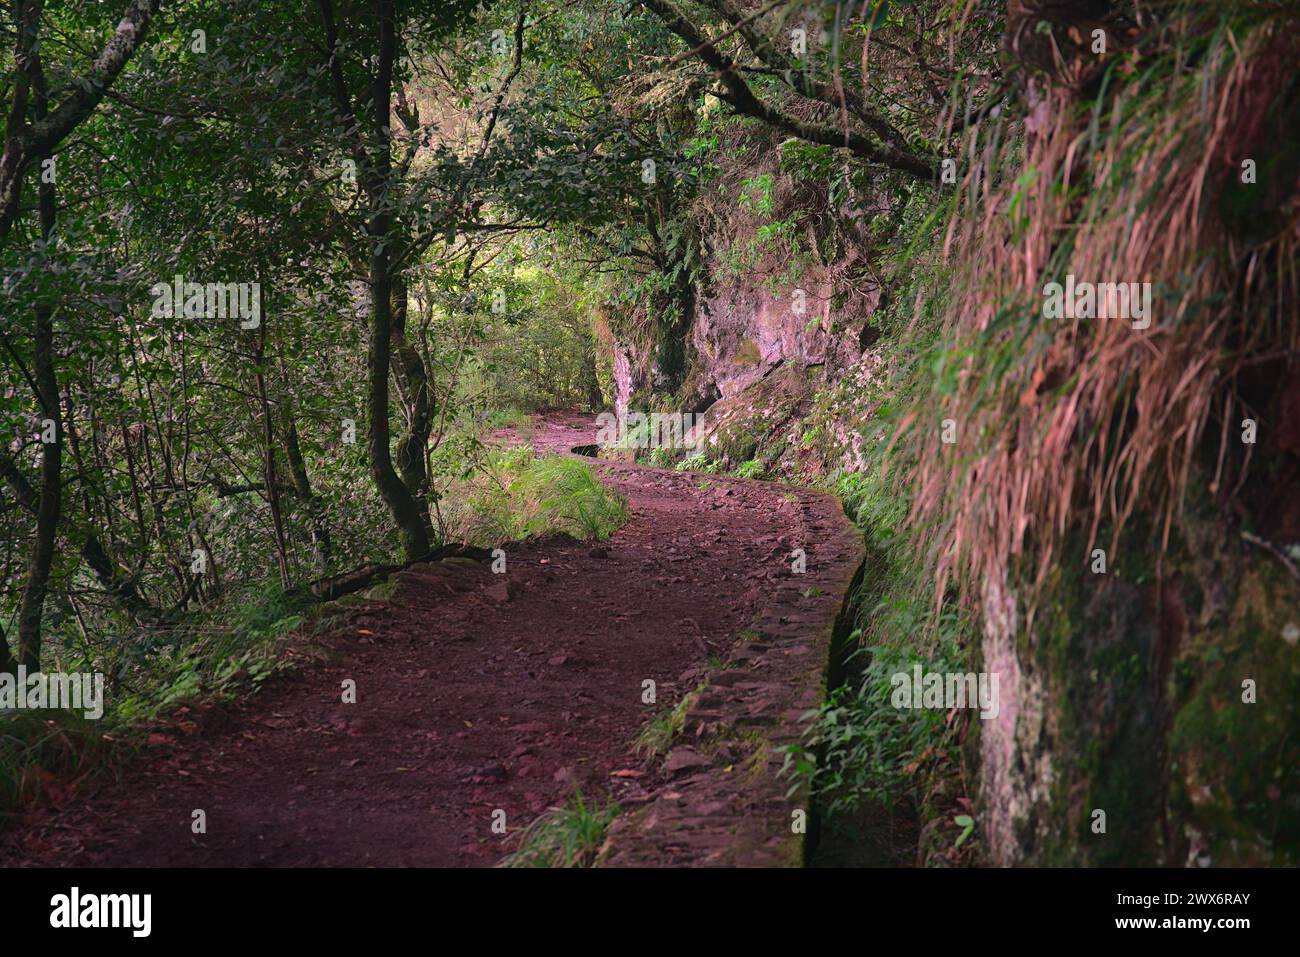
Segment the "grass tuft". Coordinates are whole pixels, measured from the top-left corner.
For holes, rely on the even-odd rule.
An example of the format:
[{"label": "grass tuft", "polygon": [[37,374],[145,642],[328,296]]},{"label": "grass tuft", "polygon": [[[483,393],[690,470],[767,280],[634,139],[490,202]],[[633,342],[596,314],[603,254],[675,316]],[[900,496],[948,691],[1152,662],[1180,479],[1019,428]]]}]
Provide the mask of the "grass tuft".
[{"label": "grass tuft", "polygon": [[519,849],[500,863],[501,867],[587,867],[593,864],[603,843],[606,831],[620,811],[615,803],[602,807],[588,806],[579,789],[575,789],[574,799],[565,806],[552,808],[536,820],[523,832]]},{"label": "grass tuft", "polygon": [[482,470],[451,490],[440,506],[449,537],[485,547],[547,534],[566,534],[579,539],[606,539],[630,517],[626,500],[601,484],[587,463],[561,456],[539,456],[525,448],[490,453]]}]

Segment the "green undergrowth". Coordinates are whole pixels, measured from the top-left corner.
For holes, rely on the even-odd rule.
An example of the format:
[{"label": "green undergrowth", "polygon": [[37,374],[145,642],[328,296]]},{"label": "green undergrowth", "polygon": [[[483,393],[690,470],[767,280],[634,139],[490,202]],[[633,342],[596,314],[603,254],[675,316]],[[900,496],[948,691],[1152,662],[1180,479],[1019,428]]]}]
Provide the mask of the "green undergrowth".
[{"label": "green undergrowth", "polygon": [[111,767],[112,739],[105,737],[101,722],[88,719],[79,712],[52,709],[8,711],[0,719],[0,831],[4,830],[24,807],[57,793],[86,783]]},{"label": "green undergrowth", "polygon": [[677,463],[674,467],[677,471],[684,471],[708,474],[718,474],[724,471],[722,463],[701,452],[693,455]]},{"label": "green undergrowth", "polygon": [[522,832],[519,848],[499,864],[503,867],[520,868],[589,867],[594,863],[602,845],[608,828],[620,811],[617,804],[597,805],[588,803],[579,789],[575,789],[574,797],[566,804],[552,808],[537,819]]},{"label": "green undergrowth", "polygon": [[517,409],[498,409],[487,414],[487,425],[492,429],[513,429],[524,439],[530,438],[533,432],[533,426],[531,418],[528,413]]},{"label": "green undergrowth", "polygon": [[292,666],[284,651],[304,626],[318,627],[330,619],[306,599],[284,592],[279,586],[264,583],[224,602],[220,607],[205,610],[174,629],[145,632],[134,658],[125,664],[113,713],[123,721],[150,720],[182,701],[209,694],[234,697],[257,688],[271,676]]},{"label": "green undergrowth", "polygon": [[[138,742],[144,727],[185,703],[205,699],[232,699],[255,692],[272,675],[295,668],[306,652],[300,635],[317,633],[329,627],[334,609],[327,605],[312,609],[303,598],[287,594],[278,587],[257,583],[174,626],[142,628],[130,635],[109,659],[86,660],[60,649],[45,666],[48,672],[104,673],[104,714],[93,721],[80,712],[62,709],[14,710],[0,715],[0,828],[25,807],[51,794],[81,787],[103,773],[111,773]],[[286,653],[292,642],[296,654]]]},{"label": "green undergrowth", "polygon": [[941,709],[894,707],[895,674],[911,675],[917,663],[926,672],[967,672],[974,636],[971,617],[950,607],[936,617],[933,585],[925,575],[903,527],[908,503],[891,485],[867,472],[841,475],[837,488],[849,516],[867,537],[867,559],[861,587],[850,598],[856,609],[845,682],[831,691],[821,707],[807,713],[804,742],[790,749],[787,765],[810,781],[827,833],[851,832],[857,817],[874,808],[922,822],[920,857],[930,862],[970,862],[978,849],[958,819],[968,807],[962,760],[962,743],[969,712],[952,719]]},{"label": "green undergrowth", "polygon": [[626,500],[601,484],[588,464],[561,456],[537,455],[527,448],[489,452],[482,470],[452,488],[439,506],[452,538],[485,547],[550,534],[566,534],[579,539],[605,539],[625,523],[629,516]]}]

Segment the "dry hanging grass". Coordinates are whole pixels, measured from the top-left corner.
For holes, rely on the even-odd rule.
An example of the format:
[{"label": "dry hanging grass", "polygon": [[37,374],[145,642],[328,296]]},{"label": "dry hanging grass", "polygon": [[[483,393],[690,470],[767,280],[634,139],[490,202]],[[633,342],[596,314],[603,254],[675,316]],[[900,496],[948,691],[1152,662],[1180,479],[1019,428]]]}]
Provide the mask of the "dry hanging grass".
[{"label": "dry hanging grass", "polygon": [[[1004,126],[971,136],[944,249],[955,266],[943,339],[950,344],[926,408],[914,410],[904,423],[918,459],[908,478],[913,487],[913,521],[927,535],[941,603],[946,584],[955,580],[963,590],[1017,576],[1041,588],[1066,529],[1083,529],[1091,547],[1107,532],[1112,551],[1125,524],[1139,512],[1159,530],[1162,554],[1204,441],[1219,443],[1212,492],[1231,480],[1227,443],[1239,437],[1229,426],[1247,413],[1233,387],[1239,369],[1269,357],[1296,356],[1300,331],[1295,250],[1300,236],[1300,187],[1292,170],[1279,230],[1249,241],[1232,237],[1218,211],[1222,193],[1239,183],[1243,159],[1254,158],[1261,168],[1272,147],[1268,126],[1296,107],[1295,63],[1300,62],[1297,16],[1253,6],[1231,15],[1178,7],[1114,67],[1092,102],[1080,106],[1067,92],[1048,92],[1012,139]],[[1044,285],[1072,273],[1078,281],[1153,283],[1153,321],[1144,331],[1123,319],[1044,319]],[[939,422],[955,420],[956,442],[941,443]]]}]

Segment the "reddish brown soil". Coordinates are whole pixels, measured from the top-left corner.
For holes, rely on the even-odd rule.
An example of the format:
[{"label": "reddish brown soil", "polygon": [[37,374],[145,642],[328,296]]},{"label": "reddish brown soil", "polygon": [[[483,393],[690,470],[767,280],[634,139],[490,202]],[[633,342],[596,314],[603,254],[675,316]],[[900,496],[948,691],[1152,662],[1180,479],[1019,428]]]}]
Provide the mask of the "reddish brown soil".
[{"label": "reddish brown soil", "polygon": [[[632,518],[607,544],[537,541],[508,548],[508,573],[502,577],[465,560],[418,566],[406,574],[393,600],[359,607],[346,630],[329,639],[327,661],[280,680],[228,710],[178,716],[115,782],[88,796],[38,809],[0,845],[0,866],[116,866],[491,865],[515,847],[516,839],[492,833],[493,811],[502,810],[513,833],[581,786],[583,794],[635,806],[650,781],[612,773],[642,767],[629,746],[644,722],[695,684],[703,659],[726,648],[767,604],[797,523],[789,489],[615,464],[601,464],[601,477],[629,498]],[[533,440],[539,448],[559,450],[594,442],[592,418],[567,417],[543,422]],[[658,685],[658,705],[642,704],[642,681]],[[207,834],[191,833],[193,810],[206,811]],[[357,683],[357,704],[342,704],[341,682]]]}]

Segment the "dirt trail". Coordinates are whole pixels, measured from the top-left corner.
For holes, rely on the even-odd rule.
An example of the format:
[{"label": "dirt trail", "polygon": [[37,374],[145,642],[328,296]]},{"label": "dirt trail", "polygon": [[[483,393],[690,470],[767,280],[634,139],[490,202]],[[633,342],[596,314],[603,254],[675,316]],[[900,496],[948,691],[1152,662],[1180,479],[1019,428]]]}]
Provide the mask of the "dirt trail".
[{"label": "dirt trail", "polygon": [[[722,652],[778,595],[789,602],[787,554],[811,532],[801,526],[798,491],[760,483],[599,462],[601,478],[629,498],[632,519],[606,544],[536,541],[507,548],[508,574],[501,576],[465,559],[415,567],[389,602],[362,605],[346,630],[327,641],[328,660],[280,680],[228,710],[181,714],[158,731],[121,779],[90,796],[37,810],[0,845],[0,866],[300,866],[304,865],[465,866],[494,864],[515,845],[492,830],[493,812],[501,809],[512,832],[573,793],[614,797],[625,808],[646,800],[650,778],[610,777],[614,771],[642,767],[629,745],[645,721],[697,683],[706,657]],[[558,451],[595,442],[592,416],[567,416],[540,422],[532,440],[539,449]],[[642,704],[642,681],[657,682],[658,706]],[[342,703],[341,682],[356,680],[357,703]],[[207,834],[191,833],[194,810],[206,812]]]}]

